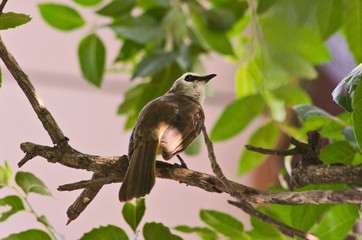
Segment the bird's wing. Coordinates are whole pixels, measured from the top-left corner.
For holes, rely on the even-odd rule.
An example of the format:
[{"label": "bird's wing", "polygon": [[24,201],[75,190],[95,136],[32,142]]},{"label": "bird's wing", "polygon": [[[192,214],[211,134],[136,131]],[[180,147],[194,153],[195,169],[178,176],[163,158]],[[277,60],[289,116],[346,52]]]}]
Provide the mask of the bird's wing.
[{"label": "bird's wing", "polygon": [[189,104],[186,103],[179,106],[175,109],[173,117],[171,118],[161,136],[160,142],[160,146],[163,151],[162,155],[165,160],[168,160],[188,147],[199,134],[201,130],[202,125],[204,121],[204,114],[201,105],[191,100]]}]

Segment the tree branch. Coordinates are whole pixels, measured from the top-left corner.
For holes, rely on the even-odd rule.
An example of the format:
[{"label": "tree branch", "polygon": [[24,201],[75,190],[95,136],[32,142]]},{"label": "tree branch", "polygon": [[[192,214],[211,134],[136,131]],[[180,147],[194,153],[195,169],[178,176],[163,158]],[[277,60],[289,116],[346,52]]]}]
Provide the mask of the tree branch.
[{"label": "tree branch", "polygon": [[38,117],[42,123],[45,129],[48,133],[54,145],[68,140],[63,133],[57,124],[55,120],[45,106],[43,102],[30,81],[28,77],[21,68],[15,59],[12,55],[7,49],[0,36],[0,57],[26,96],[31,104]]},{"label": "tree branch", "polygon": [[[239,191],[238,188],[233,188],[233,183],[228,180],[224,175],[220,167],[217,162],[214,151],[212,143],[208,136],[205,125],[203,123],[202,127],[202,131],[204,138],[208,151],[209,159],[211,162],[212,169],[214,173],[217,177],[223,184],[226,188],[230,195],[238,199],[239,202],[228,201],[229,203],[238,207],[246,213],[255,217],[275,227],[285,234],[292,237],[296,236],[302,238],[302,239],[317,240],[318,238],[311,234],[298,230],[272,218],[265,214],[257,211],[250,203],[246,202],[251,200],[246,196],[246,189],[243,189],[243,191]],[[260,194],[260,190],[251,189],[253,193],[253,191],[258,191]],[[247,186],[241,185],[245,188]]]},{"label": "tree branch", "polygon": [[8,0],[2,0],[1,4],[0,5],[0,17],[2,15],[3,11],[4,8]]},{"label": "tree branch", "polygon": [[[126,155],[105,157],[85,154],[74,150],[68,145],[69,150],[63,149],[59,146],[49,147],[28,142],[21,144],[21,148],[28,156],[39,156],[44,158],[53,163],[58,163],[71,168],[82,169],[96,173],[98,178],[59,186],[59,191],[68,191],[100,185],[122,182],[124,176],[128,166],[128,159]],[[300,192],[281,192],[260,190],[243,185],[232,181],[227,180],[226,184],[232,188],[234,192],[241,194],[243,198],[252,203],[270,203],[288,205],[319,204],[339,204],[343,203],[348,204],[362,204],[362,192],[356,191],[336,191],[316,190]],[[224,193],[231,194],[227,187],[217,177],[204,173],[188,169],[162,161],[157,161],[156,168],[156,173],[157,177],[176,181],[191,186],[197,187],[209,192]]]},{"label": "tree branch", "polygon": [[316,131],[310,131],[308,134],[308,144],[304,143],[292,138],[291,142],[296,148],[285,150],[278,150],[266,149],[247,145],[245,147],[249,150],[263,154],[283,156],[292,155],[301,155],[303,160],[292,167],[291,182],[293,186],[299,188],[311,184],[362,184],[362,164],[358,165],[329,164],[325,164],[319,159],[320,143],[320,134]]},{"label": "tree branch", "polygon": [[302,239],[313,240],[318,240],[318,238],[313,235],[293,228],[272,218],[265,214],[260,212],[253,207],[252,205],[245,201],[241,201],[237,202],[233,201],[229,201],[227,202],[241,209],[248,214],[257,218],[275,227],[281,231],[284,234],[293,238],[298,237]]},{"label": "tree branch", "polygon": [[[91,180],[59,186],[59,190],[71,190],[85,188],[81,194],[69,208],[67,212],[69,218],[68,223],[77,218],[95,197],[103,185],[122,181],[128,166],[127,156],[104,157],[85,154],[73,149],[68,143],[68,138],[63,133],[35,90],[28,77],[22,70],[14,58],[8,51],[0,38],[0,57],[3,61],[27,97],[37,115],[55,146],[51,147],[29,143],[22,143],[21,148],[26,155],[19,163],[19,167],[35,157],[40,156],[53,163],[59,163],[68,167],[95,172]],[[177,166],[157,161],[157,177],[175,180],[185,184],[201,188],[210,192],[226,192],[240,201],[230,203],[239,207],[246,212],[278,228],[287,235],[296,236],[307,239],[313,239],[313,236],[287,226],[259,212],[246,202],[286,204],[293,205],[330,203],[335,204],[347,203],[362,204],[362,193],[358,191],[317,191],[295,192],[278,192],[257,190],[235,182],[230,181],[224,176],[220,167],[217,163],[212,143],[203,124],[202,129],[212,167],[216,177],[203,173],[194,171]],[[311,134],[308,139],[308,144],[301,143],[292,138],[292,142],[301,153],[304,161],[308,165],[316,165],[320,163],[318,156],[320,147],[318,144],[319,138]]]}]

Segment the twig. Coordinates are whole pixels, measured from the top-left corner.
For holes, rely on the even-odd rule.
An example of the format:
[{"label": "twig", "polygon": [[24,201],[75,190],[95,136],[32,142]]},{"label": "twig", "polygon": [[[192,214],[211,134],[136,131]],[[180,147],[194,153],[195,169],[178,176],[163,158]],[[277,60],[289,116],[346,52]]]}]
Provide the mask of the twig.
[{"label": "twig", "polygon": [[275,227],[285,234],[292,237],[296,236],[304,239],[315,240],[319,239],[314,236],[314,235],[295,229],[264,214],[260,212],[253,207],[252,207],[250,203],[246,202],[251,200],[247,196],[246,191],[237,191],[233,186],[231,182],[226,178],[222,172],[220,167],[217,163],[213,148],[213,145],[207,134],[206,128],[203,123],[202,128],[202,134],[203,132],[205,142],[207,146],[209,158],[211,162],[212,169],[215,174],[222,183],[223,183],[230,195],[238,199],[239,202],[228,201],[229,203],[234,205],[238,207],[248,214],[253,216]]},{"label": "twig", "polygon": [[[43,102],[30,81],[28,77],[21,68],[15,59],[12,55],[7,49],[0,36],[0,57],[3,61],[6,66],[23,91],[31,104],[38,117],[42,123],[45,129],[48,133],[53,143],[54,144],[58,144],[64,141],[68,140],[63,133],[57,124],[55,120],[45,106]],[[3,0],[2,4],[5,2]]]},{"label": "twig", "polygon": [[3,11],[4,8],[8,0],[3,0],[0,5],[0,17],[2,15]]},{"label": "twig", "polygon": [[320,239],[311,234],[298,230],[278,221],[272,218],[265,214],[260,212],[253,207],[252,205],[247,202],[242,200],[242,201],[237,202],[233,201],[229,201],[227,202],[241,209],[245,212],[252,216],[253,216],[273,226],[278,229],[283,233],[288,236],[293,237],[298,237],[303,239],[312,240],[316,240]]},{"label": "twig", "polygon": [[291,137],[291,143],[296,147],[292,149],[280,150],[265,149],[258,147],[247,145],[245,146],[247,150],[257,152],[266,155],[276,155],[281,156],[298,155],[302,155],[302,166],[316,165],[320,165],[324,163],[319,159],[319,154],[321,146],[320,143],[320,134],[316,131],[310,131],[307,133],[308,137],[308,144],[299,141]]},{"label": "twig", "polygon": [[286,156],[295,155],[299,154],[299,153],[298,149],[294,148],[293,149],[279,150],[267,149],[259,147],[257,147],[249,145],[245,145],[245,148],[250,151],[257,152],[266,155]]},{"label": "twig", "polygon": [[121,180],[114,176],[106,176],[108,177],[103,177],[89,180],[85,180],[73,183],[67,184],[66,184],[59,186],[57,190],[60,191],[71,191],[80,189],[87,188],[97,185],[102,185],[119,182]]},{"label": "twig", "polygon": [[202,124],[201,129],[202,127],[202,131],[204,138],[205,143],[207,147],[208,152],[208,156],[211,162],[211,166],[214,173],[218,178],[225,186],[226,188],[230,193],[233,197],[235,191],[233,189],[227,178],[226,178],[216,160],[215,154],[213,148],[213,144],[208,136],[206,128],[204,124]]},{"label": "twig", "polygon": [[[66,224],[67,225],[72,221],[76,219],[85,209],[91,202],[96,196],[103,186],[102,184],[96,184],[92,186],[85,188],[80,195],[70,207],[68,208],[67,212],[68,220]],[[92,179],[96,179],[98,175],[94,174]]]}]

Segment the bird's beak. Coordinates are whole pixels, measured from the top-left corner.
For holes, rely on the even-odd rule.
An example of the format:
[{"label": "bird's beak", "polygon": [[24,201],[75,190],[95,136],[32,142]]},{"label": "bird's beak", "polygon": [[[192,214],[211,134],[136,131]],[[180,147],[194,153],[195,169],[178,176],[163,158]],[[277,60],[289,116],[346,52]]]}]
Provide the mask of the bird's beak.
[{"label": "bird's beak", "polygon": [[215,74],[208,74],[210,75],[201,76],[199,79],[199,81],[205,81],[206,83],[210,80],[216,76],[218,75]]}]

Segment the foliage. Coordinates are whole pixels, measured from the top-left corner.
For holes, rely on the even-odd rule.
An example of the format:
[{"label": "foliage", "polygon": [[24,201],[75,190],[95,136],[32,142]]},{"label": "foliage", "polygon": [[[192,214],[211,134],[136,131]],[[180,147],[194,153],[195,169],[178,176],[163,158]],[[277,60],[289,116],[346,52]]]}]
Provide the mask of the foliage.
[{"label": "foliage", "polygon": [[[249,140],[249,144],[272,148],[281,132],[302,140],[309,130],[319,129],[321,136],[329,140],[330,144],[321,150],[320,157],[325,164],[361,164],[362,130],[362,86],[359,82],[362,70],[361,64],[341,81],[333,93],[333,99],[348,112],[336,117],[313,105],[307,93],[300,87],[301,79],[307,80],[317,78],[317,72],[314,67],[330,60],[331,56],[324,42],[336,32],[342,33],[356,62],[362,62],[362,6],[358,0],[206,0],[202,1],[190,0],[112,0],[107,2],[100,0],[73,0],[78,7],[55,3],[42,3],[38,5],[41,16],[52,27],[66,32],[89,26],[90,30],[80,41],[78,49],[80,68],[85,79],[97,87],[101,87],[104,74],[107,68],[130,72],[132,81],[138,81],[126,94],[117,112],[128,117],[124,128],[129,129],[134,125],[139,112],[146,103],[167,91],[175,79],[187,71],[203,73],[204,69],[199,57],[214,53],[220,54],[239,66],[235,76],[236,98],[224,110],[211,131],[211,137],[214,142],[227,140],[242,132],[257,118],[262,118],[264,122],[254,131]],[[295,228],[311,232],[322,239],[343,239],[350,233],[359,217],[358,207],[353,205],[317,205],[295,206],[272,205],[258,208],[262,212]],[[178,226],[174,229],[184,233],[195,233],[202,239],[288,239],[278,230],[254,217],[250,217],[252,229],[247,232],[240,221],[226,214],[213,210],[200,210],[200,218],[207,225],[202,227]],[[21,239],[32,234],[39,239],[49,239],[55,232],[44,216],[37,216],[27,200],[28,193],[36,193],[46,195],[51,194],[43,183],[32,174],[18,172],[15,177],[16,182],[23,191],[17,190],[17,194],[0,199],[0,206],[9,206],[11,210],[1,213],[0,221],[4,221],[16,213],[28,208],[47,229],[48,233],[34,229],[11,235],[6,239]],[[144,200],[138,200],[135,205],[128,203],[124,205],[122,215],[137,237],[139,233],[137,229],[145,211]],[[144,223],[143,233],[144,239],[182,239],[161,223]],[[94,229],[84,235],[82,239],[99,239],[102,235],[108,239],[130,239],[121,228],[110,225]],[[98,31],[105,28],[110,29],[121,44],[111,65],[106,64],[107,51]],[[0,16],[0,30],[21,26],[32,19],[28,15],[8,12]],[[263,162],[264,157],[256,153],[242,152],[239,164],[239,174],[250,172]],[[89,8],[99,17],[107,19],[107,24],[91,25],[83,18],[78,9]],[[0,168],[0,187],[13,187],[11,169],[6,165]],[[293,110],[300,116],[302,127],[298,129],[288,123],[287,114]],[[296,190],[329,189],[335,190],[348,189],[349,185],[323,186],[312,185]],[[288,189],[277,188],[282,192]],[[291,174],[284,170],[282,174]]]},{"label": "foliage", "polygon": [[44,240],[53,239],[57,239],[56,234],[58,234],[44,215],[39,215],[36,213],[28,199],[29,193],[34,193],[46,196],[52,196],[49,190],[43,182],[33,174],[29,172],[17,172],[15,175],[15,179],[13,179],[13,174],[7,162],[5,162],[4,166],[0,166],[0,189],[5,187],[13,189],[16,195],[9,195],[0,199],[0,207],[8,207],[11,209],[0,212],[0,222],[6,221],[8,218],[17,213],[23,211],[33,214],[37,221],[43,225],[48,232],[38,229],[31,229],[21,232],[12,234],[2,240],[14,240],[39,239]]}]

